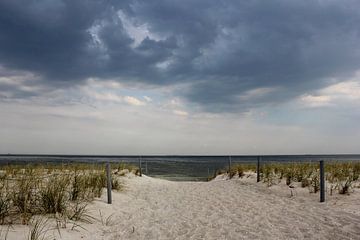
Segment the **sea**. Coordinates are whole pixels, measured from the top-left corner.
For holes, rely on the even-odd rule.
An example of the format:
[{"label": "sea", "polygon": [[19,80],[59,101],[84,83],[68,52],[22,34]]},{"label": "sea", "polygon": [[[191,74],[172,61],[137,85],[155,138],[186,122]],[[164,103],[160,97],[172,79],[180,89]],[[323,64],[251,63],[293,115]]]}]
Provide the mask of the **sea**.
[{"label": "sea", "polygon": [[214,175],[216,171],[228,169],[229,164],[244,163],[255,163],[260,159],[261,164],[280,162],[288,163],[307,162],[317,162],[322,160],[326,162],[337,161],[360,161],[360,154],[324,155],[265,155],[261,156],[251,155],[242,155],[192,156],[164,155],[158,156],[133,156],[135,155],[127,156],[75,155],[22,155],[4,154],[0,156],[0,167],[9,164],[32,164],[36,163],[51,164],[87,163],[100,165],[108,162],[113,163],[126,163],[141,166],[142,173],[149,176],[159,178],[175,181],[205,181],[210,177]]}]

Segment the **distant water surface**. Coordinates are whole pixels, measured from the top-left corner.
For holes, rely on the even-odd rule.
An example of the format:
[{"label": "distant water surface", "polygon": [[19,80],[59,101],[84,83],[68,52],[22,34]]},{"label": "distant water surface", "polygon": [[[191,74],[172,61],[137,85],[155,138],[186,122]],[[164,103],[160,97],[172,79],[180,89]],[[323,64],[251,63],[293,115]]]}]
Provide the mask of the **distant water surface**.
[{"label": "distant water surface", "polygon": [[[237,163],[255,163],[257,160],[257,156],[169,156],[141,156],[142,168],[142,172],[150,176],[177,181],[202,181],[206,180],[208,176],[212,176],[216,170],[228,168],[230,157],[232,164]],[[78,162],[85,163],[102,164],[106,162],[119,163],[129,163],[138,165],[140,156],[101,156],[79,155],[0,155],[0,164],[4,165],[11,164],[20,164],[43,163],[49,164],[60,163],[67,163]],[[277,162],[314,162],[322,160],[329,161],[360,161],[360,154],[354,155],[281,155],[261,156],[262,163]]]}]

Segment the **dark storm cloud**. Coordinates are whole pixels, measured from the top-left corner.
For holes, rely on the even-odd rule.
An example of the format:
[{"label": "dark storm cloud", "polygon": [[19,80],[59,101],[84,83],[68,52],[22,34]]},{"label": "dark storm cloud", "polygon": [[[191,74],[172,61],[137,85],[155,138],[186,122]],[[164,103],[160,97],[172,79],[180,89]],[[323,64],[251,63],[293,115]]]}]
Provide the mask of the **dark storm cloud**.
[{"label": "dark storm cloud", "polygon": [[[0,2],[0,64],[7,68],[30,71],[40,76],[44,84],[56,86],[77,84],[89,77],[108,78],[131,82],[139,82],[156,85],[161,84],[190,83],[190,87],[177,93],[192,102],[201,105],[208,111],[233,111],[245,109],[259,104],[288,100],[305,92],[326,86],[331,78],[343,78],[351,76],[360,66],[360,17],[358,1],[290,1],[286,0],[266,1],[228,1],[194,0],[168,1],[163,0],[143,1],[45,1],[19,1],[5,0]],[[119,15],[120,10],[134,26],[146,26],[151,33],[137,45]],[[258,88],[277,89],[272,92],[253,96],[248,94],[251,90]]]}]

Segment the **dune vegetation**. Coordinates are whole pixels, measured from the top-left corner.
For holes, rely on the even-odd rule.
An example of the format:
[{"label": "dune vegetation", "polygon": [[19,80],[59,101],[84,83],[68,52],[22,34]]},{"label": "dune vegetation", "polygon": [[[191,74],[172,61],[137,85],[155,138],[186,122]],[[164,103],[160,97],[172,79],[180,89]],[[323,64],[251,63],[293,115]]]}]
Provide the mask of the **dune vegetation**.
[{"label": "dune vegetation", "polygon": [[[27,224],[32,221],[33,216],[38,215],[45,215],[49,217],[53,217],[64,223],[69,222],[83,221],[88,223],[92,221],[91,217],[87,213],[87,206],[92,200],[101,196],[106,186],[106,173],[104,164],[65,164],[32,164],[30,165],[8,165],[0,166],[0,224]],[[125,164],[112,164],[112,189],[119,191],[123,189],[123,185],[117,176],[122,175],[126,172],[132,171],[137,175],[138,169],[133,166]]]},{"label": "dune vegetation", "polygon": [[[260,169],[260,178],[263,183],[270,187],[270,186],[278,184],[284,181],[287,185],[291,187],[293,183],[299,183],[303,188],[307,187],[310,193],[315,193],[319,191],[320,187],[320,181],[319,164],[317,163],[314,162],[310,163],[262,163]],[[340,194],[349,194],[355,188],[360,187],[359,181],[360,179],[360,162],[327,162],[325,165],[325,176],[327,184],[327,189],[330,195],[336,192]],[[242,178],[248,173],[256,173],[256,164],[232,164],[230,171],[223,170],[216,173],[215,175],[227,173],[231,179],[235,176]]]}]

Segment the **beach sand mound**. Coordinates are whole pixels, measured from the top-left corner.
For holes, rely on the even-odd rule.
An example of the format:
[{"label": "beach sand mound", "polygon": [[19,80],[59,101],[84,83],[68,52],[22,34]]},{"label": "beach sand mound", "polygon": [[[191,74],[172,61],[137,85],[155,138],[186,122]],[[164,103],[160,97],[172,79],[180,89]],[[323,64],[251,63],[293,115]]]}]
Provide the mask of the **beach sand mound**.
[{"label": "beach sand mound", "polygon": [[[103,198],[95,200],[89,207],[90,214],[95,218],[92,224],[80,223],[81,227],[71,230],[71,226],[60,230],[61,237],[56,229],[46,233],[56,239],[182,239],[310,239],[360,239],[360,195],[356,193],[338,198],[333,198],[325,203],[319,203],[317,194],[302,193],[298,190],[299,194],[290,193],[290,189],[284,189],[278,186],[269,188],[260,183],[256,183],[253,178],[227,180],[225,176],[210,182],[175,182],[147,177],[136,177],[132,175],[121,178],[127,187],[121,192],[113,192],[113,205],[106,204],[106,193],[103,194]],[[25,238],[28,231],[28,226],[15,226],[9,231],[8,240]]]}]

